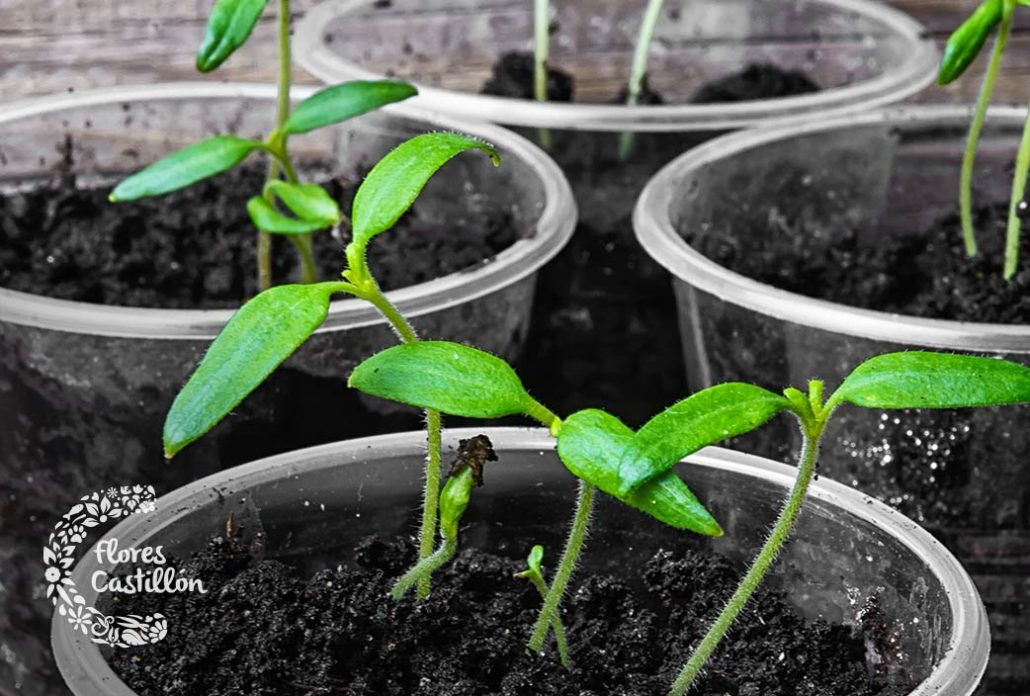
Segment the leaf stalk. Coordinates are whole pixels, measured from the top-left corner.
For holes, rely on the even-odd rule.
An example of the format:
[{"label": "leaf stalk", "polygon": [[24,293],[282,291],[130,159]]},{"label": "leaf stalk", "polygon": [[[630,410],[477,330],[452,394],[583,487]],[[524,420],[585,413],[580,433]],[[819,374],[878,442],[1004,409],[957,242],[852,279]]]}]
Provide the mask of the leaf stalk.
[{"label": "leaf stalk", "polygon": [[570,530],[560,561],[553,580],[545,597],[527,645],[529,650],[534,653],[540,652],[549,630],[556,620],[560,620],[559,609],[560,602],[576,567],[586,538],[596,487],[584,481],[580,481],[576,505]]},{"label": "leaf stalk", "polygon": [[990,101],[994,91],[996,81],[1011,28],[1014,4],[1011,0],[1005,0],[1002,18],[978,96],[973,118],[968,133],[960,171],[960,219],[965,249],[968,257],[975,257],[977,253],[977,245],[972,213],[972,184],[976,152]]}]

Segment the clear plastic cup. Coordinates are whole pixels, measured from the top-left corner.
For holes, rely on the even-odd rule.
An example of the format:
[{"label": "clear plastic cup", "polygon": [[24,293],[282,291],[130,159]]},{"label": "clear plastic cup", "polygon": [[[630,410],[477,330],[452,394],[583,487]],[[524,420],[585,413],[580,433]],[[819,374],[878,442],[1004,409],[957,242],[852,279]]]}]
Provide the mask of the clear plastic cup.
[{"label": "clear plastic cup", "polygon": [[[918,683],[911,696],[969,696],[978,684],[988,657],[989,637],[983,606],[968,575],[948,551],[910,519],[855,490],[822,478],[814,482],[794,535],[768,577],[805,616],[855,625],[866,601],[875,596],[892,640],[887,678]],[[383,537],[409,534],[416,519],[424,463],[424,432],[359,439],[286,454],[232,469],[189,485],[158,500],[156,513],[129,516],[104,537],[118,540],[120,548],[159,544],[174,558],[202,548],[211,536],[223,533],[227,512],[244,510],[264,534],[266,555],[312,569],[340,563],[356,541],[373,534]],[[602,495],[577,578],[592,572],[623,573],[661,548],[707,548],[744,565],[761,546],[796,473],[791,467],[727,450],[711,448],[689,458],[678,470],[726,529],[726,536],[714,540],[673,530]],[[462,542],[486,549],[507,548],[518,556],[535,543],[558,549],[575,498],[575,481],[556,458],[552,440],[543,429],[490,428],[449,430],[445,435],[445,448],[453,451],[459,439],[486,432],[500,458],[485,487],[477,490],[463,519]],[[133,693],[110,669],[99,648],[55,613],[52,629],[53,648],[60,670],[75,696],[128,696]],[[95,570],[113,570],[88,552],[77,564],[72,578],[89,607],[98,601],[89,580]],[[868,659],[884,659],[873,647]]]},{"label": "clear plastic cup", "polygon": [[[1030,327],[940,320],[879,312],[811,298],[782,290],[719,266],[686,243],[680,234],[705,230],[743,248],[758,234],[769,234],[769,215],[805,220],[805,230],[857,229],[864,243],[874,243],[878,235],[920,236],[957,209],[959,169],[971,112],[959,106],[920,106],[779,125],[725,136],[678,158],[651,180],[638,202],[634,217],[637,238],[650,255],[673,275],[687,373],[693,390],[728,380],[751,381],[768,387],[801,386],[817,376],[832,390],[859,362],[879,353],[909,349],[960,351],[992,355],[1030,363]],[[996,634],[988,683],[1018,693],[1030,688],[1026,668],[1030,595],[1023,566],[1030,537],[1029,407],[889,413],[846,407],[836,413],[824,448],[822,471],[895,506],[941,538],[970,569],[983,594]],[[977,202],[1009,201],[1011,169],[1026,114],[1021,109],[992,109],[985,127],[974,176]],[[747,440],[748,451],[780,459],[800,445],[792,430],[774,425]],[[784,173],[806,184],[796,196],[783,196]]]},{"label": "clear plastic cup", "polygon": [[[666,101],[665,105],[629,106],[613,102],[626,83],[644,4],[618,0],[571,0],[551,3],[554,19],[550,65],[575,77],[575,103],[547,103],[479,94],[496,60],[509,51],[532,51],[533,3],[496,0],[330,0],[314,6],[297,25],[296,56],[303,68],[328,83],[388,74],[418,83],[421,94],[411,102],[441,113],[501,123],[540,143],[540,128],[549,129],[549,150],[571,183],[580,213],[579,226],[569,246],[540,274],[531,341],[533,370],[523,375],[552,407],[564,411],[619,402],[621,418],[638,425],[683,393],[686,381],[675,343],[659,340],[675,327],[676,307],[663,272],[639,247],[632,235],[631,214],[634,202],[648,179],[674,157],[722,132],[785,116],[850,113],[903,99],[932,82],[938,57],[933,38],[915,20],[886,4],[864,0],[669,0],[657,25],[648,68],[649,83]],[[703,84],[743,69],[748,63],[768,63],[805,73],[824,89],[816,93],[724,104],[690,104],[686,101]],[[637,132],[628,158],[619,156],[621,131]]]}]

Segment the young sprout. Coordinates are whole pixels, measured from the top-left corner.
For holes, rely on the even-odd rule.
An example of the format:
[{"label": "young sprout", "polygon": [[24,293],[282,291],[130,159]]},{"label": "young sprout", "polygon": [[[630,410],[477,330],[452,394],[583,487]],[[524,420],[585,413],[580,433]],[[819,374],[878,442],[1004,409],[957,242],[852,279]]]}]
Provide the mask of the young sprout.
[{"label": "young sprout", "polygon": [[556,439],[559,459],[582,482],[572,530],[555,578],[548,590],[529,647],[537,652],[557,616],[556,608],[578,558],[586,528],[592,496],[596,488],[675,527],[717,537],[723,531],[673,471],[674,465],[703,447],[753,430],[783,411],[797,418],[803,441],[796,480],[766,542],[728,602],[688,660],[669,691],[669,696],[684,695],[767,573],[793,529],[815,471],[823,432],[835,409],[845,403],[872,409],[958,408],[1030,403],[1030,368],[1000,359],[927,352],[905,352],[880,355],[860,364],[825,402],[822,381],[811,380],[807,393],[788,387],[781,396],[756,386],[740,383],[719,384],[691,395],[653,418],[635,433],[605,411],[581,410],[563,421],[527,393],[513,370],[499,358],[465,346],[444,342],[427,342],[391,347],[356,366],[348,384],[366,393],[459,416],[491,418],[524,413],[544,423]]},{"label": "young sprout", "polygon": [[[189,146],[155,163],[122,181],[110,195],[111,202],[122,202],[169,193],[228,170],[243,162],[252,152],[261,151],[269,157],[266,182],[261,193],[247,202],[248,215],[258,231],[258,290],[266,290],[272,285],[271,234],[285,235],[295,247],[301,263],[301,281],[307,283],[317,282],[317,274],[312,247],[312,232],[334,227],[341,220],[338,205],[320,185],[300,183],[288,150],[288,137],[329,126],[415,95],[415,88],[403,82],[383,81],[353,82],[326,88],[300,103],[294,112],[290,113],[291,60],[289,0],[280,0],[278,29],[279,63],[276,124],[264,141],[224,135],[212,137]],[[269,0],[218,0],[210,15],[204,40],[196,59],[197,70],[205,73],[216,69],[238,48],[245,43]]]},{"label": "young sprout", "polygon": [[[443,341],[426,341],[387,349],[360,363],[350,375],[349,385],[368,394],[457,416],[489,419],[521,414],[530,416],[546,426],[557,440],[557,452],[564,465],[580,482],[567,541],[527,645],[532,652],[539,652],[556,620],[560,618],[560,604],[579,559],[588,531],[593,501],[598,489],[670,526],[709,536],[722,535],[721,527],[674,471],[666,471],[631,491],[618,470],[621,453],[633,438],[633,431],[615,417],[598,409],[581,410],[563,420],[527,393],[515,371],[500,358],[467,346]],[[763,404],[757,403],[753,409],[721,418],[717,440],[754,426],[763,415]],[[723,400],[738,392],[758,388],[733,384],[724,391],[702,396],[693,403],[696,408],[717,413]],[[716,441],[698,440],[699,448]]]},{"label": "young sprout", "polygon": [[458,536],[460,521],[469,504],[473,487],[481,487],[483,483],[483,469],[487,461],[496,461],[497,457],[488,438],[483,434],[459,442],[458,457],[452,465],[449,476],[440,496],[439,508],[441,545],[433,554],[422,559],[396,582],[391,591],[391,598],[399,601],[415,584],[428,580],[435,571],[452,559],[457,550]]},{"label": "young sprout", "polygon": [[[654,31],[665,0],[648,0],[648,2],[638,35],[632,62],[631,72],[627,86],[626,104],[632,106],[637,104],[646,76],[649,53]],[[619,152],[620,161],[627,159],[632,148],[635,135],[631,132],[625,132],[620,135]]]},{"label": "young sprout", "polygon": [[[960,220],[966,252],[971,257],[977,254],[977,246],[972,214],[972,185],[976,151],[1012,24],[1013,13],[1019,0],[984,0],[964,23],[949,37],[939,70],[938,84],[945,85],[957,79],[975,59],[993,31],[997,28],[997,34],[979,93],[973,117],[968,134],[960,172]],[[1021,225],[1020,215],[1025,193],[1027,171],[1030,166],[1030,118],[1025,124],[1018,151],[1010,198],[1009,211],[1006,228],[1005,256],[1003,273],[1006,280],[1010,280],[1018,268],[1019,241]]]},{"label": "young sprout", "polygon": [[[373,167],[358,190],[352,203],[351,218],[352,238],[345,251],[346,266],[339,281],[277,286],[260,293],[236,312],[211,345],[203,359],[175,399],[165,421],[163,435],[164,452],[168,459],[208,432],[256,388],[318,328],[326,317],[332,295],[342,293],[361,298],[375,306],[404,343],[417,342],[418,337],[412,326],[383,293],[367,264],[366,247],[374,237],[389,230],[413,203],[431,176],[453,157],[468,150],[478,150],[488,155],[497,167],[500,156],[490,144],[456,133],[437,132],[419,135],[398,146]],[[422,523],[419,544],[420,559],[428,559],[433,553],[440,483],[441,419],[439,411],[426,410],[428,447]],[[427,573],[419,583],[419,597],[429,596],[429,577]],[[306,114],[299,108],[292,117]]]},{"label": "young sprout", "polygon": [[[543,576],[541,566],[545,549],[539,545],[533,546],[527,559],[527,568],[515,575],[515,577],[529,579],[540,594],[542,599],[546,599],[549,593],[549,588]],[[562,665],[567,669],[571,669],[571,660],[568,649],[564,626],[559,615],[555,614],[552,618],[551,628],[554,632],[557,647]]]},{"label": "young sprout", "polygon": [[[548,93],[547,89],[550,33],[549,0],[534,0],[534,96],[537,101],[544,102],[548,101]],[[552,143],[549,129],[542,128],[538,131],[541,147],[550,150]]]}]

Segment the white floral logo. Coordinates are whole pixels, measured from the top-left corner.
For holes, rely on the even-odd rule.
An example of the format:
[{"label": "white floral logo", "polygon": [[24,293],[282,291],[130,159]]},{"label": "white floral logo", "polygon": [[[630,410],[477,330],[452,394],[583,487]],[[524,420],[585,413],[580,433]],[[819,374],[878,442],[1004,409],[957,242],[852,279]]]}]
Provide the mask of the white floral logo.
[{"label": "white floral logo", "polygon": [[[84,496],[58,522],[43,551],[45,565],[46,595],[54,604],[58,613],[67,619],[73,629],[88,637],[95,643],[118,647],[129,647],[157,643],[166,637],[168,630],[167,618],[159,613],[148,615],[109,616],[86,604],[84,597],[77,591],[71,573],[75,560],[75,548],[84,541],[90,529],[129,515],[154,512],[156,492],[152,486],[134,485],[100,491]],[[174,568],[163,568],[165,561],[161,547],[143,547],[118,551],[116,540],[103,540],[96,548],[98,559],[112,563],[137,562],[158,564],[149,575],[143,569],[137,569],[135,575],[125,578],[111,577],[104,571],[95,572],[92,579],[94,590],[133,594],[139,592],[176,592],[187,591],[207,592],[200,580],[177,577]]]}]

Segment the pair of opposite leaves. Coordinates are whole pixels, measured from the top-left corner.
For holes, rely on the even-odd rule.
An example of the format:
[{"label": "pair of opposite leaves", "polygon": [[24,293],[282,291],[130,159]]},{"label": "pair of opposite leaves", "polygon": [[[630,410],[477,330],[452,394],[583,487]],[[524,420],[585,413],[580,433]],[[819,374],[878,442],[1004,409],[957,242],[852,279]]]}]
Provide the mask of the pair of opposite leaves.
[{"label": "pair of opposite leaves", "polygon": [[[879,355],[857,366],[825,404],[818,404],[819,414],[803,411],[792,399],[746,383],[725,383],[697,392],[656,415],[636,433],[611,414],[595,409],[583,410],[552,426],[560,459],[574,475],[618,499],[670,525],[710,536],[723,533],[717,522],[671,468],[682,459],[704,447],[753,430],[783,411],[790,411],[800,418],[825,420],[841,402],[877,409],[956,408],[1030,402],[1030,369],[1005,360],[929,352],[904,352]],[[529,395],[515,371],[500,358],[471,347],[444,341],[427,341],[390,347],[360,364],[351,375],[348,385],[372,395],[461,417],[493,418],[542,412],[540,405]]]}]

